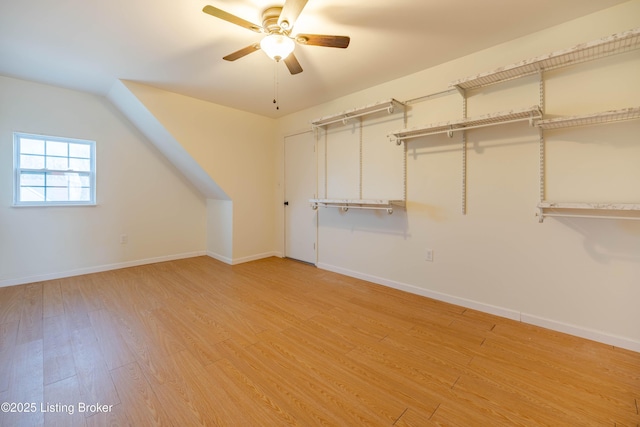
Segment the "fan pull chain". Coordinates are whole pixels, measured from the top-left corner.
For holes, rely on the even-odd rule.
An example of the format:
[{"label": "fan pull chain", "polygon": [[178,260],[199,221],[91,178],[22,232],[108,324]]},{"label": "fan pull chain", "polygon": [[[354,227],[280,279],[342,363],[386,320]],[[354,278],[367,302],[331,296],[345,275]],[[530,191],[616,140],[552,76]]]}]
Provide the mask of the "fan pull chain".
[{"label": "fan pull chain", "polygon": [[274,60],[274,97],[273,102],[276,106],[276,109],[279,110],[279,105],[278,98],[279,93],[278,70],[278,62]]}]

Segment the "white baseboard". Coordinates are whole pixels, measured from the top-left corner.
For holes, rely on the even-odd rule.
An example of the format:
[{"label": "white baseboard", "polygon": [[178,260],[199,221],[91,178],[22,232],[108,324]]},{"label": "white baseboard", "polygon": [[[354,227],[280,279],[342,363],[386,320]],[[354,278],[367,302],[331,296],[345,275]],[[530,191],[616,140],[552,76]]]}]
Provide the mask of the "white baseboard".
[{"label": "white baseboard", "polygon": [[19,285],[63,278],[107,271],[138,266],[142,265],[175,260],[189,258],[206,255],[204,251],[193,252],[163,256],[123,262],[82,268],[59,272],[35,275],[12,279],[0,280],[0,287]]},{"label": "white baseboard", "polygon": [[316,266],[319,268],[346,275],[407,292],[472,309],[514,320],[520,321],[520,312],[482,303],[467,299],[461,298],[446,294],[429,290],[412,285],[402,283],[338,267],[326,264],[320,263]]},{"label": "white baseboard", "polygon": [[195,257],[200,256],[209,256],[222,262],[233,265],[265,258],[273,256],[282,257],[281,252],[270,252],[231,260],[230,259],[211,252],[198,251],[193,252],[169,255],[110,264],[107,264],[57,272],[33,275],[10,279],[6,279],[0,280],[0,287],[4,287],[44,281],[107,271],[155,263]]},{"label": "white baseboard", "polygon": [[540,317],[538,316],[522,313],[522,322],[583,338],[626,349],[640,353],[640,342],[595,330]]},{"label": "white baseboard", "polygon": [[232,259],[209,251],[205,254],[210,257],[230,265],[235,265],[248,262],[266,258],[274,256],[282,258],[282,253],[276,251],[253,255],[240,258],[236,258]]},{"label": "white baseboard", "polygon": [[212,258],[227,264],[231,265],[233,264],[232,259],[213,252],[207,250],[206,255]]},{"label": "white baseboard", "polygon": [[640,352],[640,342],[595,330],[568,324],[506,308],[491,305],[442,293],[433,291],[359,272],[323,263],[318,263],[317,267],[326,270],[404,291],[483,312],[564,333],[633,351]]}]

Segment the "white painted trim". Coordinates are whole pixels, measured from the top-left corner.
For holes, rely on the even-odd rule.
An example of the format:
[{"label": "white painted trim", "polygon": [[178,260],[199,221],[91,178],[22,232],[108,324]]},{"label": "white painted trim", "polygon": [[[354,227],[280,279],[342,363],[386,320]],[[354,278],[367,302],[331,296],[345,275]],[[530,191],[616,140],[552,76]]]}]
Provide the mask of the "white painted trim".
[{"label": "white painted trim", "polygon": [[232,259],[213,252],[207,250],[206,255],[212,258],[227,264],[231,265],[233,264]]},{"label": "white painted trim", "polygon": [[516,311],[475,301],[437,292],[411,285],[393,281],[386,279],[322,263],[318,263],[317,267],[326,270],[353,277],[407,292],[464,307],[473,309],[513,320],[520,321],[520,313]]},{"label": "white painted trim", "polygon": [[231,265],[235,265],[257,260],[272,257],[277,257],[282,258],[283,256],[281,252],[274,251],[260,254],[257,254],[245,257],[232,259],[218,254],[210,251],[207,251],[206,255],[217,260],[225,263]]},{"label": "white painted trim", "polygon": [[626,349],[640,353],[640,342],[632,340],[628,338],[618,336],[587,328],[577,326],[529,314],[522,313],[522,322],[552,330],[595,341],[606,344]]},{"label": "white painted trim", "polygon": [[487,313],[560,332],[633,351],[640,352],[640,342],[631,339],[610,334],[603,332],[561,322],[509,309],[425,289],[412,285],[402,283],[323,263],[318,263],[316,267],[326,270],[404,291]]},{"label": "white painted trim", "polygon": [[240,258],[234,258],[232,262],[232,266],[233,265],[244,263],[261,259],[268,258],[273,256],[277,256],[277,252],[273,251],[275,252],[270,252],[248,256]]},{"label": "white painted trim", "polygon": [[49,273],[38,275],[28,276],[12,279],[0,280],[0,287],[4,287],[44,281],[101,272],[144,265],[181,259],[189,258],[206,255],[204,251],[193,252],[178,254],[162,256],[151,258],[129,261],[118,263],[95,266],[53,273]]}]

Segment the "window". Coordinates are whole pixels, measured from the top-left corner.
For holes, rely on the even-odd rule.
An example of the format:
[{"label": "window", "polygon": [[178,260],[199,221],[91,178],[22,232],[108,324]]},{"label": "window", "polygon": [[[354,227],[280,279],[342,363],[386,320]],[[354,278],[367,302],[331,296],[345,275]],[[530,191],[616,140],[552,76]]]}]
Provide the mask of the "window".
[{"label": "window", "polygon": [[95,205],[95,142],[82,140],[20,133],[14,133],[14,206],[80,205]]}]

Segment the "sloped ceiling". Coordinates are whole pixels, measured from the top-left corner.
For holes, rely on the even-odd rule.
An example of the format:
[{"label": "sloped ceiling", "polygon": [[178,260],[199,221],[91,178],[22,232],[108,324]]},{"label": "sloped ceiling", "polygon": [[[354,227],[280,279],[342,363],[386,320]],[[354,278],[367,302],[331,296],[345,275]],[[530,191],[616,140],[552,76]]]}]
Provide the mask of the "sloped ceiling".
[{"label": "sloped ceiling", "polygon": [[[106,95],[118,79],[131,80],[230,107],[270,117],[278,117],[457,58],[482,49],[624,2],[620,0],[540,0],[533,2],[522,0],[309,0],[296,24],[296,32],[349,35],[352,43],[346,50],[298,45],[295,53],[305,72],[291,77],[283,64],[276,64],[259,51],[235,62],[222,61],[223,56],[260,40],[260,35],[203,13],[202,8],[209,3],[254,23],[261,23],[261,11],[279,2],[271,0],[112,0],[103,2],[80,0],[27,0],[17,1],[3,0],[0,9],[0,74]],[[281,108],[277,111],[272,102],[276,92]]]}]

